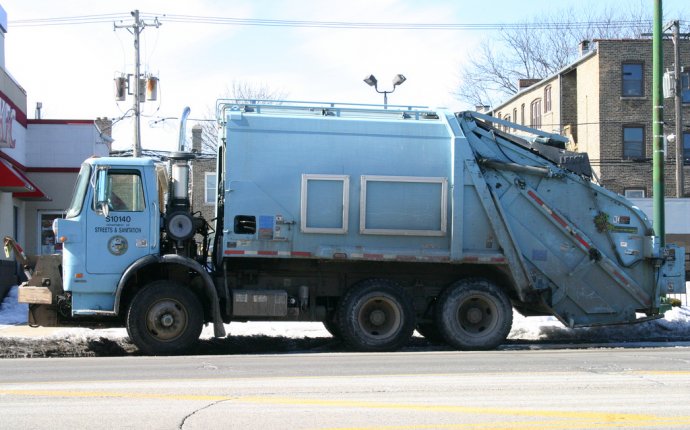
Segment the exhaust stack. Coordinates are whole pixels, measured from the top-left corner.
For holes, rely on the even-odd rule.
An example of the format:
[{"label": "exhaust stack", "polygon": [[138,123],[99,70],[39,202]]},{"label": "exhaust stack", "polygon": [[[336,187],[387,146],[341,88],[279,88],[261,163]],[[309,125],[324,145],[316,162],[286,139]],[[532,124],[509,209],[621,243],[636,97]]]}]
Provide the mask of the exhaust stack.
[{"label": "exhaust stack", "polygon": [[169,196],[166,214],[166,229],[171,238],[177,241],[183,241],[192,237],[195,229],[193,220],[190,209],[191,205],[189,194],[189,190],[190,168],[189,161],[195,158],[194,154],[185,150],[186,121],[190,113],[190,108],[185,106],[180,121],[180,130],[178,144],[178,152],[171,153],[168,157],[170,164],[170,173]]}]

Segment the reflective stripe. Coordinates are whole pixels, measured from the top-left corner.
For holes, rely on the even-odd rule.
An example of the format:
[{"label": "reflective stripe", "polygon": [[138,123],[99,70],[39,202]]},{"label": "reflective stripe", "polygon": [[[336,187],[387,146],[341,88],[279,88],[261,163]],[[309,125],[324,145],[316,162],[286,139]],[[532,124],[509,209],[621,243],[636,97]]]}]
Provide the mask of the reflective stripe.
[{"label": "reflective stripe", "polygon": [[[340,258],[355,260],[378,261],[413,262],[450,262],[450,257],[446,255],[427,256],[423,255],[395,254],[367,253],[355,253],[347,254],[338,254]],[[260,250],[256,251],[250,250],[225,250],[224,255],[235,256],[239,255],[268,257],[272,256],[283,257],[292,257],[309,258],[314,257],[313,253],[301,251],[295,251],[291,252],[285,251],[276,251]],[[496,254],[488,256],[468,255],[462,259],[462,263],[489,263],[502,264],[506,263],[505,257]]]},{"label": "reflective stripe", "polygon": [[309,252],[295,251],[296,252],[282,251],[277,251],[261,250],[257,251],[249,250],[225,250],[224,253],[226,255],[237,255],[260,256],[270,256],[293,257],[310,257],[313,255]]}]

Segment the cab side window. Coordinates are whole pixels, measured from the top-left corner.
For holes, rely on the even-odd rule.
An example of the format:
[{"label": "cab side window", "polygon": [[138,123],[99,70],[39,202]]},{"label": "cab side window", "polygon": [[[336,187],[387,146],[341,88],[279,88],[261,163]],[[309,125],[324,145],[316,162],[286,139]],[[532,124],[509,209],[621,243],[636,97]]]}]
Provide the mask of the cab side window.
[{"label": "cab side window", "polygon": [[139,212],[144,211],[145,207],[143,189],[141,178],[139,172],[113,171],[108,172],[108,203],[110,210],[117,212]]}]

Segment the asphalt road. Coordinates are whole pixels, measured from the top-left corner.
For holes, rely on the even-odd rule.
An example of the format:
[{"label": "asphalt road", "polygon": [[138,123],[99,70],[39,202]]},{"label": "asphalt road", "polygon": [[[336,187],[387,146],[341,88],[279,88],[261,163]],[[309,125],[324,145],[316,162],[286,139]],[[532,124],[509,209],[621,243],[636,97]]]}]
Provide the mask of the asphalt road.
[{"label": "asphalt road", "polygon": [[690,428],[690,347],[639,349],[610,348],[601,349],[469,352],[436,351],[375,354],[336,353],[318,354],[37,359],[0,359],[0,429],[46,428],[281,429],[499,429]]}]

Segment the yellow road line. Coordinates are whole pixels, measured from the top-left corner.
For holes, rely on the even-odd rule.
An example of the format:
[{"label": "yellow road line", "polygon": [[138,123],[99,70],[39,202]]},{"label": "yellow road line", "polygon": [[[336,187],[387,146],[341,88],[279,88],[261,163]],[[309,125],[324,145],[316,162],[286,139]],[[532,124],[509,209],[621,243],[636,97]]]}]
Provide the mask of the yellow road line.
[{"label": "yellow road line", "polygon": [[456,429],[463,430],[467,429],[488,430],[559,430],[582,429],[629,428],[633,425],[635,428],[652,427],[657,427],[662,424],[665,428],[674,427],[680,427],[685,428],[690,424],[690,420],[680,421],[658,422],[646,422],[604,423],[598,423],[590,421],[536,421],[516,422],[512,421],[503,423],[472,423],[450,424],[421,424],[394,426],[339,427],[333,427],[329,428],[319,427],[318,430],[406,430],[429,429]]},{"label": "yellow road line", "polygon": [[150,393],[107,392],[91,391],[52,390],[0,390],[0,395],[9,395],[39,397],[54,397],[77,398],[121,398],[144,399],[184,400],[191,401],[217,401],[234,399],[232,397],[224,396],[202,395],[174,394]]},{"label": "yellow road line", "polygon": [[[434,412],[481,415],[507,416],[544,417],[554,418],[587,420],[611,422],[638,421],[657,421],[662,418],[656,415],[646,414],[612,413],[577,411],[537,410],[506,408],[457,406],[453,405],[432,405],[401,403],[387,403],[363,401],[333,400],[283,398],[279,397],[241,397],[236,399],[237,402],[264,403],[275,405],[289,405],[335,407],[371,409],[388,409],[427,412]],[[690,417],[686,417],[689,421]]]},{"label": "yellow road line", "polygon": [[638,375],[666,375],[673,376],[686,375],[690,375],[690,371],[677,370],[640,370],[636,371],[631,371],[630,373]]},{"label": "yellow road line", "polygon": [[[439,426],[435,425],[426,428],[478,428],[502,428],[547,429],[596,428],[644,426],[652,426],[662,424],[666,426],[690,426],[690,416],[674,417],[665,417],[649,414],[642,414],[555,410],[540,410],[488,407],[477,407],[450,405],[431,405],[404,403],[393,403],[347,400],[323,400],[317,399],[258,396],[233,397],[218,395],[210,395],[143,393],[96,391],[45,390],[0,390],[0,396],[58,397],[69,398],[109,398],[199,401],[207,402],[230,401],[237,403],[300,406],[312,406],[328,408],[367,409],[379,409],[451,414],[533,418],[537,420],[525,422],[466,424],[456,424]],[[407,426],[350,427],[337,430],[365,430],[369,429],[386,430],[401,430],[411,428],[425,428],[424,425]]]}]

